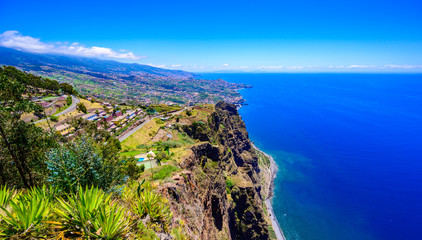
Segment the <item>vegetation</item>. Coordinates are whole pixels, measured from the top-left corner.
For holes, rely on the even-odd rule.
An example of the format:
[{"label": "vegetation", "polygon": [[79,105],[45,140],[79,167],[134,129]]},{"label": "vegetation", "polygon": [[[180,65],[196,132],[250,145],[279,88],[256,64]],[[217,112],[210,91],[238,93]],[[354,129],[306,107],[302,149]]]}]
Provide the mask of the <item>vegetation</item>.
[{"label": "vegetation", "polygon": [[72,98],[73,97],[69,96],[66,98],[66,103],[69,107],[72,103]]},{"label": "vegetation", "polygon": [[51,117],[50,115],[50,120],[54,122],[58,122],[59,121],[59,117],[57,116],[52,115]]},{"label": "vegetation", "polygon": [[[0,108],[0,156],[0,181],[2,185],[6,184],[10,186],[27,187],[27,188],[43,181],[46,171],[42,152],[46,152],[49,148],[58,146],[57,145],[53,135],[30,123],[26,123],[20,120],[22,114],[27,113],[40,112],[40,106],[22,97],[26,90],[25,86],[21,83],[24,80],[18,80],[14,77],[10,77],[4,74],[5,66],[0,73]],[[21,72],[18,76],[27,76]],[[9,76],[12,73],[8,72]]]},{"label": "vegetation", "polygon": [[65,144],[61,147],[52,149],[47,153],[47,167],[49,171],[47,181],[65,193],[75,192],[78,186],[97,186],[104,190],[108,190],[113,186],[123,183],[123,177],[122,170],[123,162],[120,158],[114,159],[104,155],[95,145],[92,139],[83,136]]},{"label": "vegetation", "polygon": [[31,86],[39,88],[46,89],[54,91],[63,90],[63,92],[70,94],[75,94],[76,92],[70,84],[66,83],[59,83],[58,81],[45,78],[21,71],[11,66],[0,66],[0,74],[8,78],[13,79],[17,81],[22,84]]},{"label": "vegetation", "polygon": [[87,108],[84,103],[81,102],[77,104],[77,110],[78,110],[86,114],[87,112]]},{"label": "vegetation", "polygon": [[170,176],[173,172],[178,170],[178,168],[174,166],[170,165],[163,165],[155,174],[154,173],[152,178],[155,180],[162,180]]},{"label": "vegetation", "polygon": [[234,184],[230,178],[228,176],[225,181],[226,185],[226,190],[227,194],[230,194],[232,189],[234,185]]},{"label": "vegetation", "polygon": [[142,228],[144,219],[148,216],[147,227],[152,228],[157,231],[169,231],[172,214],[166,200],[154,191],[150,184],[145,185],[149,185],[146,189],[138,185],[138,190],[132,189],[130,185],[124,189],[124,196],[120,201],[129,201],[130,205],[119,204],[119,199],[113,198],[111,194],[95,187],[80,187],[76,193],[63,197],[57,196],[53,188],[33,188],[27,191],[14,192],[4,187],[0,188],[0,197],[7,196],[0,210],[0,237],[8,239],[37,239],[46,237],[58,239],[126,239],[128,235],[134,235],[147,230]]}]

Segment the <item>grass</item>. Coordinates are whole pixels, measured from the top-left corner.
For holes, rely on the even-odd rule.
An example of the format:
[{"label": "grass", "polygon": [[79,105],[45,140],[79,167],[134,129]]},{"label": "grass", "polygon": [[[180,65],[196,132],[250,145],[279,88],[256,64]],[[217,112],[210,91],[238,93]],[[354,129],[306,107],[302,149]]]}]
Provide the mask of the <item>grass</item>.
[{"label": "grass", "polygon": [[86,106],[88,110],[91,109],[98,108],[102,108],[102,105],[101,104],[97,102],[91,103],[92,102],[85,99],[80,99],[81,102]]},{"label": "grass", "polygon": [[140,129],[122,142],[122,148],[125,149],[130,149],[128,150],[136,149],[137,146],[144,144],[144,145],[148,145],[153,137],[154,137],[161,125],[158,124],[153,120],[147,123]]},{"label": "grass", "polygon": [[49,96],[51,97],[46,97],[42,98],[42,100],[47,101],[52,99],[59,98],[55,96]]},{"label": "grass", "polygon": [[155,180],[162,180],[170,176],[171,176],[171,174],[177,170],[178,170],[178,168],[174,166],[170,165],[164,165],[159,168],[158,172],[154,173],[153,177],[151,177]]},{"label": "grass", "polygon": [[159,104],[161,105],[152,105],[151,107],[155,109],[157,112],[161,113],[180,110],[182,109],[182,107],[175,105],[171,106],[163,104]]},{"label": "grass", "polygon": [[137,155],[143,152],[139,150],[135,150],[135,151],[124,152],[120,153],[120,156],[125,157],[132,157]]}]

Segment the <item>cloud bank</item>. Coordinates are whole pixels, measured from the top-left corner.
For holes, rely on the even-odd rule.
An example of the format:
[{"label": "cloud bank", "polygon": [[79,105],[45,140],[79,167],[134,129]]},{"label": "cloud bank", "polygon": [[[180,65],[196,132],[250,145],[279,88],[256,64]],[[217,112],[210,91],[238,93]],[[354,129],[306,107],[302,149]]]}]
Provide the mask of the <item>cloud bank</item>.
[{"label": "cloud bank", "polygon": [[123,51],[117,52],[109,48],[99,47],[94,46],[92,47],[86,47],[76,42],[74,43],[47,43],[43,42],[38,38],[34,38],[30,36],[25,36],[17,31],[6,31],[0,35],[0,46],[11,48],[18,50],[39,53],[51,53],[71,55],[87,57],[109,58],[116,59],[123,59],[134,60],[139,59],[144,57],[142,56],[137,56],[133,53],[129,51]]}]

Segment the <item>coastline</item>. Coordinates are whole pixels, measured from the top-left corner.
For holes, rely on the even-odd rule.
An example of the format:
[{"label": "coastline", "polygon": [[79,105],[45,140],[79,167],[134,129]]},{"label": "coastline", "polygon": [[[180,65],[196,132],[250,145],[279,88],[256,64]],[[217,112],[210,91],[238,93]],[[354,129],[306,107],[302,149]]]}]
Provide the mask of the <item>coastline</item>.
[{"label": "coastline", "polygon": [[267,198],[265,199],[265,203],[271,220],[273,229],[276,235],[278,240],[286,240],[285,236],[273,210],[272,203],[273,192],[274,184],[274,180],[276,176],[278,169],[277,165],[274,160],[272,156],[264,152],[257,147],[252,143],[253,148],[265,155],[270,161],[270,169],[269,167],[270,175],[270,182],[267,191]]}]

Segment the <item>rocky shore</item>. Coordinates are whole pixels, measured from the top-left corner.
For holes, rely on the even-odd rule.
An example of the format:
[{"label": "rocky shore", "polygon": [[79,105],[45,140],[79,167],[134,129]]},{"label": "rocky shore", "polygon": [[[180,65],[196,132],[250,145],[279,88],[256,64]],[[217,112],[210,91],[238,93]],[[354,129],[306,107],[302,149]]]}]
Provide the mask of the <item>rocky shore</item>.
[{"label": "rocky shore", "polygon": [[269,216],[271,220],[273,229],[277,237],[277,239],[282,240],[286,240],[286,239],[273,210],[272,204],[272,200],[274,188],[274,180],[276,176],[277,170],[278,172],[278,167],[274,160],[272,156],[264,152],[258,148],[254,145],[252,146],[259,152],[265,156],[270,162],[270,168],[268,169],[270,173],[270,181],[268,185],[266,198],[265,202]]}]

